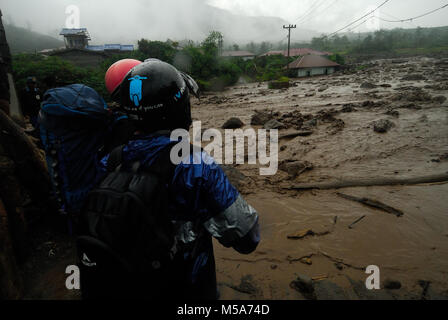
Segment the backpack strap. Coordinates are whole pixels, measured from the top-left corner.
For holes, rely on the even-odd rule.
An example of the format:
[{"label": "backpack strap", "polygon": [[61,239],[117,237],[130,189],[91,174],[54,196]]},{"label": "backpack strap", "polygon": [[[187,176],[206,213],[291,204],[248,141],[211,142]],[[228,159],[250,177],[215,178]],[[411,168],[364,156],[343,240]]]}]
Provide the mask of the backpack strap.
[{"label": "backpack strap", "polygon": [[166,146],[159,154],[157,158],[153,163],[148,169],[150,171],[154,173],[165,181],[170,181],[174,174],[175,169],[178,165],[173,164],[170,157],[172,147],[178,142],[174,142]]},{"label": "backpack strap", "polygon": [[116,170],[122,165],[124,145],[121,145],[112,150],[112,151],[107,162],[107,170],[108,172],[112,172]]}]

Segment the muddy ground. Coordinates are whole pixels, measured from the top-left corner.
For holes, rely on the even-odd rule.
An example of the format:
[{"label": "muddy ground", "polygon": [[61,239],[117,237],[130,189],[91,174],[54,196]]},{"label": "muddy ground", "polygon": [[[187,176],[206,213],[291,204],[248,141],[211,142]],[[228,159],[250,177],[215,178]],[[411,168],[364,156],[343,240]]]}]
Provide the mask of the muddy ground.
[{"label": "muddy ground", "polygon": [[[292,88],[281,90],[268,90],[266,84],[247,84],[233,87],[223,93],[208,95],[199,102],[194,102],[193,115],[196,120],[201,120],[203,128],[220,128],[231,117],[238,117],[245,125],[243,129],[251,127],[253,114],[266,112],[286,127],[278,132],[281,138],[279,160],[281,169],[275,176],[265,177],[259,175],[259,166],[243,165],[233,166],[246,177],[239,182],[239,189],[260,213],[262,241],[256,252],[249,256],[243,256],[216,244],[217,270],[223,298],[300,299],[305,297],[290,285],[300,275],[323,278],[340,286],[344,291],[342,295],[350,299],[363,298],[361,294],[353,292],[353,282],[366,280],[365,267],[376,264],[380,269],[382,286],[386,280],[400,281],[402,289],[388,291],[384,297],[421,299],[427,292],[421,288],[429,281],[432,289],[447,296],[448,282],[448,183],[402,186],[357,187],[335,190],[292,191],[291,187],[305,183],[414,178],[448,173],[448,59],[413,58],[404,60],[375,60],[364,69],[350,73],[314,78],[294,79]],[[338,193],[375,200],[402,211],[401,217],[339,197]],[[301,239],[288,239],[289,235],[313,230]],[[349,230],[348,226],[362,216],[366,216]],[[378,124],[375,132],[375,123],[380,120],[388,120]]]},{"label": "muddy ground", "polygon": [[[405,179],[448,174],[448,58],[409,58],[405,60],[384,60],[374,61],[354,71],[315,78],[293,79],[290,89],[269,90],[266,83],[241,84],[220,93],[208,93],[200,101],[193,100],[193,119],[202,121],[202,128],[221,128],[230,117],[238,117],[244,124],[243,128],[263,128],[263,123],[274,118],[267,127],[280,127],[279,172],[273,176],[260,176],[258,165],[235,165],[225,168],[240,191],[259,212],[262,241],[254,254],[244,256],[215,243],[218,280],[222,299],[305,299],[310,297],[300,284],[309,284],[315,292],[311,298],[326,299],[434,299],[448,297],[448,183],[437,183],[402,186],[369,186],[324,190],[294,190],[295,186],[308,183]],[[38,277],[33,278],[29,298],[76,298],[80,296],[62,290],[65,268],[72,256],[69,241],[65,250],[56,251],[58,240],[49,235],[40,245],[42,259],[48,254],[55,264],[44,266]],[[381,287],[401,284],[401,289],[373,291],[365,290],[366,268],[369,264],[380,267]],[[401,217],[346,198],[337,193],[378,201],[401,212]],[[254,114],[258,114],[257,125],[251,125]],[[61,286],[50,287],[56,280]],[[360,221],[349,228],[351,224],[362,217]]]}]

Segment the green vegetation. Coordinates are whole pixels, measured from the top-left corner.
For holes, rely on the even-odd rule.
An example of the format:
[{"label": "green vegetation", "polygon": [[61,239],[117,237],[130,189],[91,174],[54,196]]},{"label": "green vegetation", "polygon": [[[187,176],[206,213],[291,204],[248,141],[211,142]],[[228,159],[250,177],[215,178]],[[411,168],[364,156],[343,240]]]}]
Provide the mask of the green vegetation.
[{"label": "green vegetation", "polygon": [[319,38],[313,38],[310,45],[315,49],[342,53],[355,54],[390,53],[404,54],[405,53],[431,53],[444,51],[448,45],[448,27],[440,27],[438,28],[397,29],[389,30],[380,30],[370,34],[348,35],[340,36],[336,35],[330,38],[321,37]]},{"label": "green vegetation", "polygon": [[[18,54],[14,55],[13,63],[18,89],[23,88],[27,76],[35,76],[41,81],[48,77],[57,78],[57,84],[62,85],[74,83],[81,83],[91,86],[107,99],[110,99],[104,85],[104,74],[112,63],[124,58],[134,58],[142,61],[148,58],[156,58],[175,65],[178,69],[188,73],[197,81],[202,90],[210,90],[217,91],[234,84],[240,80],[244,82],[259,81],[269,81],[280,85],[290,80],[286,76],[295,76],[287,72],[286,65],[296,59],[292,57],[288,59],[282,55],[260,56],[252,60],[245,60],[238,58],[224,58],[219,55],[223,49],[223,36],[220,32],[212,31],[207,38],[200,43],[189,41],[181,44],[169,40],[165,42],[142,39],[138,42],[138,50],[130,53],[119,54],[109,58],[101,65],[94,69],[88,69],[76,67],[71,64],[56,57],[45,57],[34,54]],[[448,51],[448,26],[443,28],[382,30],[374,33],[355,36],[346,35],[341,37],[337,36],[330,38],[314,38],[310,44],[301,44],[302,47],[311,47],[316,50],[336,52],[328,58],[340,64],[344,64],[347,55],[380,53],[411,54],[430,54]],[[267,42],[259,44],[251,43],[245,46],[231,46],[230,49],[242,49],[251,51],[258,54],[278,48]],[[45,89],[43,84],[40,88]]]},{"label": "green vegetation", "polygon": [[104,73],[100,68],[96,69],[90,69],[77,67],[72,64],[57,57],[45,57],[41,55],[31,54],[18,54],[13,56],[13,67],[17,90],[22,90],[25,86],[27,76],[34,76],[38,79],[40,88],[43,90],[47,89],[47,84],[43,83],[48,79],[50,79],[59,85],[65,85],[77,83],[81,83],[93,88],[104,97],[109,96],[104,84]]},{"label": "green vegetation", "polygon": [[288,88],[290,84],[290,80],[288,77],[282,76],[276,80],[272,81],[269,82],[268,87],[270,89],[277,89]]},{"label": "green vegetation", "polygon": [[[115,55],[107,59],[97,68],[80,68],[56,56],[46,57],[35,54],[17,54],[13,56],[13,66],[18,90],[23,89],[27,76],[36,76],[42,90],[47,90],[45,79],[50,78],[54,79],[58,86],[76,83],[83,83],[95,89],[107,100],[110,98],[104,83],[104,76],[109,66],[120,59],[129,58],[137,59],[142,61],[149,58],[156,58],[173,64],[179,69],[191,75],[198,83],[202,90],[221,91],[226,87],[235,84],[241,79],[246,82],[255,81],[267,81],[276,80],[285,75],[285,67],[288,62],[292,62],[294,58],[288,59],[282,55],[261,57],[247,61],[237,58],[224,58],[220,56],[223,38],[221,33],[214,31],[201,43],[197,44],[189,42],[181,49],[178,43],[170,41],[164,42],[141,39],[138,43],[138,50],[131,53],[126,53]],[[281,78],[280,81],[289,81],[289,78]]]}]

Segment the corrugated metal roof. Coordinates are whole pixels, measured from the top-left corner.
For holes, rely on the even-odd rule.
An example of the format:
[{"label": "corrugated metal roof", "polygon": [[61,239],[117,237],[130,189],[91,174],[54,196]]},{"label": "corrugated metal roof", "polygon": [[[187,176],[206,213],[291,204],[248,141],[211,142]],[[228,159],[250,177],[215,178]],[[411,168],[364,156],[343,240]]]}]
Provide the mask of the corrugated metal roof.
[{"label": "corrugated metal roof", "polygon": [[307,68],[328,67],[333,67],[340,66],[340,65],[330,60],[319,55],[306,55],[289,64],[289,68],[292,69]]},{"label": "corrugated metal roof", "polygon": [[87,30],[87,28],[77,28],[71,29],[65,28],[61,30],[60,35],[66,36],[69,35],[76,35],[85,36],[88,38],[90,38],[90,36]]},{"label": "corrugated metal roof", "polygon": [[111,44],[107,44],[105,45],[90,45],[86,47],[87,50],[101,52],[107,50],[126,51],[134,51],[134,45],[129,45]]},{"label": "corrugated metal roof", "polygon": [[[291,48],[290,51],[290,56],[293,57],[297,56],[314,55],[323,55],[321,56],[327,55],[331,55],[332,53],[331,52],[319,51],[313,49],[307,48]],[[288,55],[288,51],[286,50],[282,50],[284,51],[270,51],[262,55],[262,56],[281,55],[287,56]]]},{"label": "corrugated metal roof", "polygon": [[119,44],[105,44],[104,46],[104,50],[121,50],[121,45]]},{"label": "corrugated metal roof", "polygon": [[134,51],[134,45],[121,45],[121,51]]},{"label": "corrugated metal roof", "polygon": [[86,49],[92,51],[104,51],[104,45],[90,45],[86,46]]},{"label": "corrugated metal roof", "polygon": [[248,51],[224,51],[222,54],[223,57],[252,57],[256,55]]}]

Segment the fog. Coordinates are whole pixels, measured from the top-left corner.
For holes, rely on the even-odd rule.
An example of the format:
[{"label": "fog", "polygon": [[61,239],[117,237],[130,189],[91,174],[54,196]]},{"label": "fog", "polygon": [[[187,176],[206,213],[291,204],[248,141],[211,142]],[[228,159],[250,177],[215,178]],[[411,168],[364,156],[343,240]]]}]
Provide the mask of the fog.
[{"label": "fog", "polygon": [[[87,27],[92,37],[91,44],[116,43],[134,43],[141,38],[156,40],[178,40],[189,39],[197,41],[201,40],[212,30],[221,31],[228,43],[235,42],[243,43],[251,41],[285,41],[286,32],[282,28],[282,24],[293,23],[298,25],[292,36],[292,40],[306,40],[323,33],[330,33],[342,27],[376,7],[384,1],[380,0],[265,0],[133,0],[122,1],[116,0],[2,0],[1,7],[5,23],[10,23],[60,38],[59,32],[65,25],[67,17],[65,10],[68,5],[77,5],[80,10],[80,27]],[[437,8],[445,4],[443,0],[392,0],[380,10],[381,17],[392,20],[409,18]],[[406,28],[437,26],[445,26],[448,16],[448,7],[427,17],[407,23],[367,23],[356,28],[353,32],[370,31],[380,27],[385,28],[401,27]]]}]

